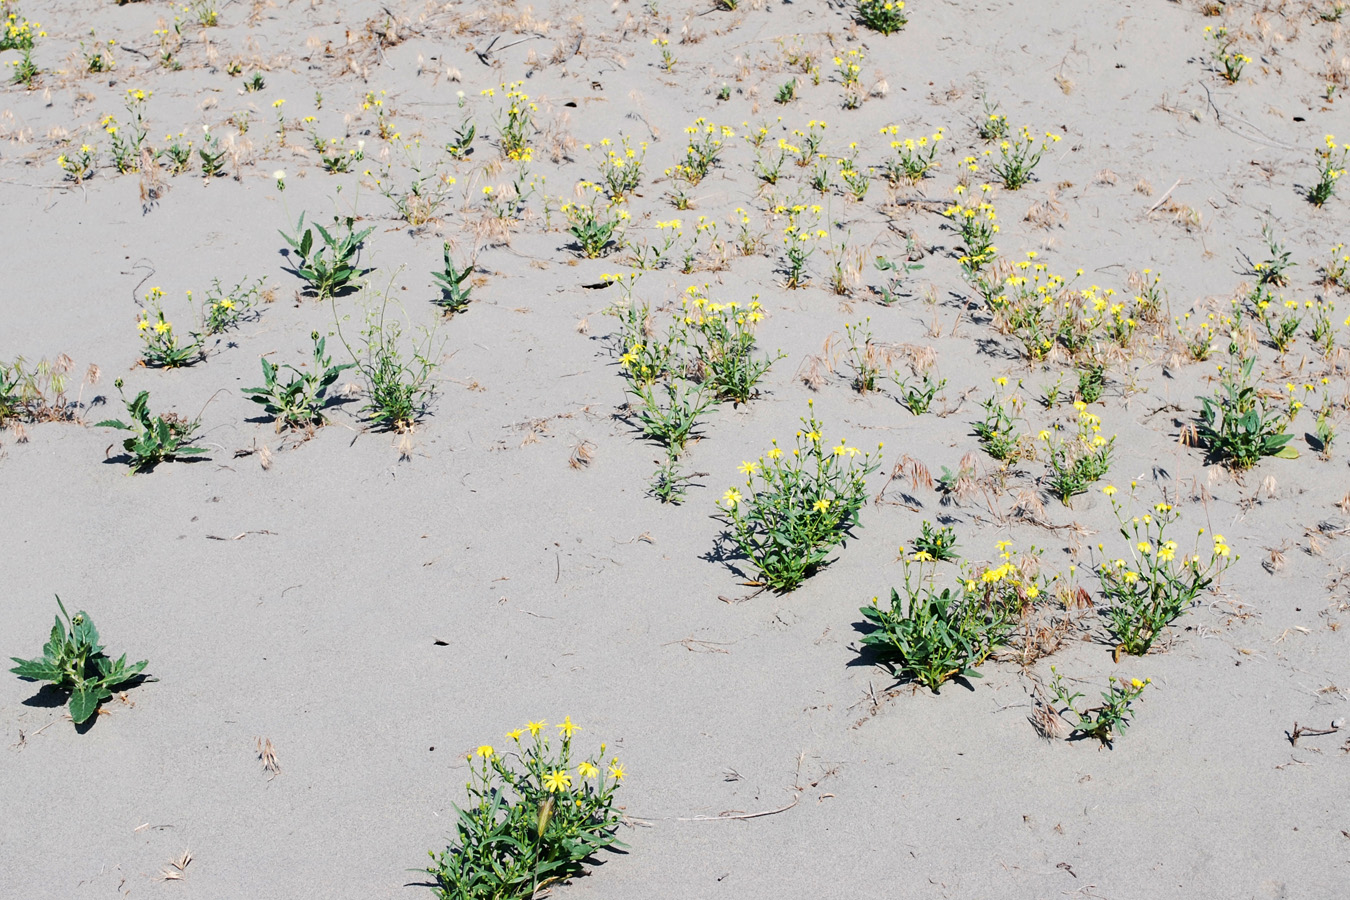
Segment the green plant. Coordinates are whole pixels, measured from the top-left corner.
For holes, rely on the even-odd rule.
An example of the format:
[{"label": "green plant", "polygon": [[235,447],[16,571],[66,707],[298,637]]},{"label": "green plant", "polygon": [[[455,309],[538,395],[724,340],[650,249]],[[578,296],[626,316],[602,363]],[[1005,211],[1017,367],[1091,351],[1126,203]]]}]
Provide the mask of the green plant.
[{"label": "green plant", "polygon": [[1117,653],[1144,655],[1169,624],[1189,608],[1237,558],[1221,535],[1215,533],[1207,561],[1202,559],[1198,543],[1205,529],[1198,530],[1194,552],[1177,558],[1178,544],[1167,537],[1167,530],[1179,517],[1172,505],[1165,502],[1156,503],[1152,512],[1126,519],[1120,504],[1115,500],[1116,488],[1107,485],[1102,491],[1109,497],[1120,525],[1119,532],[1126,542],[1129,556],[1100,562],[1097,571],[1103,594],[1108,604],[1105,613],[1108,629],[1117,645]]},{"label": "green plant", "polygon": [[1110,676],[1107,690],[1101,694],[1102,703],[1098,706],[1080,710],[1076,702],[1084,696],[1080,691],[1070,694],[1063,685],[1060,675],[1055,667],[1051,666],[1053,677],[1052,687],[1057,705],[1063,708],[1056,710],[1057,714],[1067,720],[1069,712],[1073,714],[1075,721],[1069,721],[1072,728],[1071,737],[1090,737],[1099,740],[1103,746],[1111,747],[1114,737],[1124,732],[1132,719],[1131,703],[1141,695],[1151,679],[1132,679],[1127,683]]},{"label": "green plant", "polygon": [[59,611],[49,639],[43,648],[43,657],[29,660],[11,657],[18,665],[9,671],[24,679],[49,682],[58,690],[69,692],[69,709],[72,722],[77,726],[94,716],[101,702],[112,697],[114,689],[139,679],[148,662],[144,660],[128,665],[126,653],[116,660],[107,657],[92,619],[82,610],[70,617],[58,595]]},{"label": "green plant", "polygon": [[613,201],[602,203],[602,188],[593,182],[583,181],[578,184],[578,190],[583,196],[589,195],[585,201],[567,202],[560,206],[569,223],[568,230],[575,240],[583,255],[588,258],[596,258],[602,255],[611,242],[616,239],[616,231],[620,236],[623,224],[629,220],[630,214]]},{"label": "green plant", "polygon": [[177,136],[171,135],[165,135],[166,146],[156,152],[156,158],[164,162],[172,175],[180,175],[190,167],[192,156],[192,141],[183,142],[184,135],[180,132]]},{"label": "green plant", "polygon": [[867,28],[887,36],[899,31],[907,24],[908,20],[904,13],[905,3],[901,0],[855,0],[854,9],[856,21]]},{"label": "green plant", "polygon": [[1288,281],[1286,273],[1289,268],[1298,264],[1291,261],[1292,252],[1285,248],[1274,232],[1272,225],[1268,222],[1262,226],[1262,235],[1267,245],[1269,255],[1267,259],[1253,265],[1251,274],[1257,276],[1259,288],[1269,285],[1277,287],[1284,286]]},{"label": "green plant", "polygon": [[361,335],[361,348],[359,354],[339,333],[366,385],[366,404],[361,408],[377,429],[404,432],[411,431],[426,412],[426,406],[435,391],[429,379],[436,366],[427,354],[434,334],[426,331],[422,343],[413,347],[409,357],[402,348],[402,326],[395,320],[387,318],[388,301],[387,295],[379,306],[368,311]]},{"label": "green plant", "polygon": [[937,693],[945,682],[954,677],[982,678],[976,669],[1009,636],[1026,600],[1033,600],[1041,593],[1035,579],[1026,576],[1009,561],[1011,554],[1004,550],[1005,562],[997,567],[963,577],[955,589],[948,587],[938,591],[934,583],[935,563],[925,579],[923,565],[934,562],[926,551],[919,551],[904,561],[904,604],[897,590],[892,587],[889,605],[883,609],[875,599],[860,612],[877,629],[863,637],[861,643],[874,647],[892,669]]},{"label": "green plant", "polygon": [[[312,331],[311,338],[314,344],[312,365],[304,370],[289,364],[275,365],[264,357],[260,359],[265,386],[241,389],[251,400],[263,406],[268,414],[274,417],[278,432],[282,427],[301,428],[326,422],[323,411],[328,404],[327,390],[337,379],[342,371],[352,368],[354,364],[333,365],[331,358],[325,354],[325,338]],[[283,383],[279,377],[283,369],[290,371],[290,377]]]},{"label": "green plant", "polygon": [[12,83],[22,85],[30,89],[34,88],[34,83],[40,71],[33,59],[31,48],[23,48],[21,52],[19,59],[9,62],[15,68],[12,77]]},{"label": "green plant", "polygon": [[696,428],[703,413],[717,404],[718,400],[708,384],[691,385],[682,379],[673,378],[654,384],[631,383],[629,391],[640,403],[630,406],[644,436],[662,445],[671,459],[678,457]]},{"label": "green plant", "polygon": [[[1257,304],[1257,312],[1271,345],[1282,354],[1290,348],[1296,336],[1303,319],[1300,305],[1295,300],[1285,300],[1279,308],[1272,301],[1263,297]],[[1313,306],[1312,301],[1307,301],[1308,309]]]},{"label": "green plant", "polygon": [[261,92],[267,85],[261,72],[255,72],[252,76],[243,82],[245,91],[251,93]]},{"label": "green plant", "polygon": [[152,93],[138,89],[128,89],[125,107],[130,120],[124,128],[113,115],[105,116],[101,123],[111,142],[111,153],[113,164],[120,174],[139,170],[142,162],[142,150],[148,137],[143,117],[144,107]]},{"label": "green plant", "polygon": [[66,178],[78,184],[82,183],[93,174],[96,160],[96,153],[94,148],[86,143],[80,146],[78,150],[59,155],[57,161]]},{"label": "green plant", "polygon": [[471,148],[476,135],[476,125],[470,120],[466,119],[456,130],[453,138],[445,146],[446,151],[453,159],[464,159],[472,152]]},{"label": "green plant", "polygon": [[957,545],[954,529],[949,526],[934,527],[931,523],[925,520],[921,524],[921,534],[913,541],[913,546],[916,553],[926,553],[933,561],[950,561],[960,557],[955,551]]},{"label": "green plant", "polygon": [[147,308],[139,313],[137,325],[143,343],[142,360],[147,366],[161,368],[174,368],[192,365],[203,357],[201,336],[190,332],[188,341],[181,341],[171,322],[166,319],[160,303],[165,293],[161,288],[153,287],[145,299]]},{"label": "green plant", "polygon": [[973,277],[984,265],[993,260],[998,251],[992,242],[999,231],[995,206],[987,199],[991,185],[981,185],[980,199],[968,197],[965,185],[958,185],[953,189],[957,200],[944,209],[944,214],[955,223],[966,251],[959,260],[968,277]]},{"label": "green plant", "polygon": [[522,900],[537,897],[540,889],[583,873],[582,862],[606,847],[625,847],[616,837],[621,816],[613,806],[614,795],[626,773],[615,757],[606,764],[604,743],[596,755],[573,765],[572,737],[577,728],[568,717],[559,728],[562,740],[556,749],[544,732],[546,722],[534,722],[506,734],[514,748],[502,754],[489,745],[479,746],[469,758],[468,804],[457,808],[456,834],[451,844],[441,853],[429,852],[434,863],[426,870],[436,881],[435,891],[440,900]]},{"label": "green plant", "polygon": [[1009,126],[1006,115],[998,113],[999,104],[995,102],[991,104],[986,96],[982,100],[983,106],[983,113],[975,122],[977,136],[983,141],[987,143],[1004,140],[1009,133]]},{"label": "green plant", "polygon": [[[804,286],[807,280],[805,273],[806,262],[815,250],[815,242],[829,236],[825,230],[811,227],[822,208],[818,205],[793,204],[789,207],[781,204],[773,208],[774,213],[786,215],[788,222],[784,229],[785,256],[787,261],[786,272],[786,287],[797,288]],[[811,220],[805,219],[809,210]]]},{"label": "green plant", "polygon": [[901,288],[909,275],[924,268],[923,264],[910,261],[916,249],[912,237],[906,236],[907,256],[896,263],[883,256],[877,256],[873,264],[878,272],[891,273],[886,281],[876,290],[883,305],[889,306],[901,300]]},{"label": "green plant", "polygon": [[796,98],[798,87],[798,80],[794,77],[780,86],[777,91],[774,98],[775,102],[781,104],[785,104],[789,103]]},{"label": "green plant", "polygon": [[[201,420],[187,420],[173,413],[152,416],[148,407],[149,392],[142,390],[130,403],[122,396],[131,423],[116,419],[102,420],[94,427],[109,427],[131,432],[131,436],[123,440],[123,447],[128,455],[132,472],[149,472],[160,463],[207,452],[205,448],[190,446]],[[123,386],[121,378],[114,382],[120,393]]]},{"label": "green plant", "polygon": [[1045,443],[1049,459],[1046,483],[1052,493],[1067,507],[1073,496],[1086,492],[1087,487],[1104,476],[1109,469],[1115,438],[1107,439],[1100,434],[1100,418],[1086,410],[1084,401],[1079,400],[1074,405],[1078,412],[1077,431],[1070,439],[1063,439],[1044,430],[1039,435]]},{"label": "green plant", "polygon": [[1080,399],[1085,403],[1094,403],[1101,399],[1106,383],[1106,367],[1104,363],[1094,360],[1090,360],[1078,368],[1077,392]]},{"label": "green plant", "polygon": [[1023,126],[1016,137],[1002,139],[999,145],[1001,157],[999,161],[992,163],[991,169],[1001,180],[1007,190],[1018,190],[1029,182],[1035,169],[1048,146],[1061,140],[1061,136],[1047,131],[1038,143],[1027,127]]},{"label": "green plant", "polygon": [[843,443],[831,448],[823,444],[822,423],[815,419],[813,408],[802,421],[805,431],[798,431],[795,450],[786,454],[775,443],[759,460],[744,463],[740,469],[747,475],[745,495],[732,487],[723,497],[722,506],[732,542],[757,570],[759,583],[780,592],[790,592],[827,561],[831,549],[843,543],[848,532],[859,524],[858,512],[866,499],[866,478],[879,467],[881,445],[875,454],[864,453]]},{"label": "green plant", "polygon": [[[16,422],[74,421],[81,403],[68,400],[65,393],[69,383],[69,374],[75,363],[63,353],[54,361],[43,359],[31,365],[21,356],[8,363],[0,363],[0,426]],[[92,383],[97,377],[97,369],[91,369],[85,383]]]},{"label": "green plant", "polygon": [[661,56],[661,68],[667,72],[673,72],[675,66],[677,61],[672,51],[670,50],[668,37],[664,35],[660,35],[651,39],[651,44],[659,49]]},{"label": "green plant", "polygon": [[854,374],[851,384],[853,388],[862,395],[877,389],[877,380],[882,374],[882,366],[889,361],[887,350],[872,342],[872,334],[870,330],[870,316],[863,321],[855,324],[845,323],[845,330],[848,343],[847,361]]},{"label": "green plant", "polygon": [[934,168],[939,165],[936,159],[939,144],[945,137],[944,129],[939,127],[932,136],[921,136],[917,139],[912,138],[898,139],[899,131],[898,126],[893,125],[881,129],[882,135],[889,135],[894,138],[889,145],[895,152],[895,158],[887,160],[883,165],[884,176],[893,184],[906,183],[917,184]]},{"label": "green plant", "polygon": [[1198,397],[1202,405],[1196,428],[1196,436],[1206,448],[1211,462],[1224,462],[1237,469],[1249,469],[1267,455],[1288,459],[1297,458],[1297,449],[1287,446],[1294,435],[1285,432],[1289,423],[1287,414],[1272,409],[1251,383],[1255,357],[1247,357],[1234,366],[1221,369],[1221,383],[1212,397]]},{"label": "green plant", "polygon": [[[986,413],[983,419],[972,424],[973,431],[983,449],[993,458],[1001,462],[1011,462],[1020,455],[1020,438],[1016,430],[1012,413],[1009,411],[1010,401],[1000,394],[993,394],[980,404]],[[999,387],[1006,386],[1006,378],[995,379]]]},{"label": "green plant", "polygon": [[696,334],[694,372],[701,382],[708,385],[718,399],[738,403],[747,402],[758,393],[758,383],[773,364],[785,355],[781,352],[771,357],[754,355],[755,344],[754,329],[764,314],[756,295],[746,307],[733,300],[725,304],[712,303],[701,290],[691,287],[682,303],[686,318]]},{"label": "green plant", "polygon": [[602,139],[599,145],[604,155],[598,162],[601,178],[611,200],[622,200],[630,196],[641,185],[647,148],[646,141],[639,142],[637,150],[632,146],[627,136],[621,136],[621,149],[616,150],[609,138]]},{"label": "green plant", "polygon": [[943,388],[948,381],[944,378],[934,380],[930,372],[924,371],[920,380],[916,383],[911,383],[909,378],[900,379],[893,376],[902,391],[900,401],[913,415],[920,416],[925,414],[929,410],[937,392]]},{"label": "green plant", "polygon": [[449,242],[443,242],[444,269],[438,272],[434,271],[430,274],[439,284],[442,296],[435,302],[449,315],[462,312],[467,309],[473,284],[467,282],[475,267],[471,262],[460,268],[456,267],[451,255]]},{"label": "green plant", "polygon": [[202,337],[218,335],[236,327],[240,322],[253,313],[253,309],[262,297],[265,280],[260,278],[249,284],[238,282],[226,291],[218,278],[213,280],[212,286],[207,292],[204,305],[202,331]]},{"label": "green plant", "polygon": [[1308,190],[1308,200],[1319,208],[1333,195],[1337,180],[1345,174],[1350,156],[1350,144],[1337,146],[1333,135],[1327,134],[1324,139],[1326,147],[1316,149],[1318,173],[1318,182]]},{"label": "green plant", "polygon": [[1245,66],[1253,60],[1245,54],[1232,51],[1234,40],[1229,37],[1228,29],[1224,27],[1215,28],[1206,25],[1204,32],[1212,43],[1211,58],[1217,66],[1217,72],[1230,84],[1236,84],[1240,79]]},{"label": "green plant", "polygon": [[[500,85],[504,94],[505,106],[495,117],[498,133],[498,144],[502,155],[513,161],[527,161],[533,156],[529,143],[535,132],[533,116],[538,107],[520,88],[523,82]],[[489,88],[482,92],[489,97],[495,96],[495,89]]]},{"label": "green plant", "polygon": [[[363,241],[374,229],[369,227],[357,232],[353,231],[354,217],[335,218],[332,232],[316,222],[312,228],[305,227],[303,212],[297,224],[295,237],[279,231],[283,238],[298,255],[299,259],[293,270],[295,274],[305,280],[320,300],[333,297],[353,285],[353,281],[359,274],[356,261]],[[316,246],[314,231],[322,238],[323,246]],[[338,225],[345,231],[338,232]]]},{"label": "green plant", "polygon": [[221,148],[219,138],[213,134],[204,126],[204,132],[203,145],[197,149],[198,155],[201,162],[203,177],[207,179],[224,175],[224,159],[229,150]]}]

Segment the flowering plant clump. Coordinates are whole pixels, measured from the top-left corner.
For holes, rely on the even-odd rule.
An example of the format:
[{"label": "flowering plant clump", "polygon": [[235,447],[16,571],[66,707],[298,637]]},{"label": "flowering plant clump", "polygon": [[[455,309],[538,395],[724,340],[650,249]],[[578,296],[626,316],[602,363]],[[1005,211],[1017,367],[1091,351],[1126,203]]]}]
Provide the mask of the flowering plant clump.
[{"label": "flowering plant clump", "polygon": [[1023,611],[1041,595],[1043,579],[1012,560],[1011,543],[1003,540],[998,545],[1002,562],[998,567],[964,571],[956,586],[937,590],[934,581],[936,558],[926,550],[918,550],[904,559],[904,602],[893,587],[888,606],[883,609],[875,598],[860,611],[877,630],[863,637],[861,643],[875,647],[896,672],[938,693],[942,684],[955,677],[982,677],[976,668],[1007,640]]},{"label": "flowering plant clump", "polygon": [[784,239],[786,262],[786,285],[789,289],[802,287],[807,281],[805,273],[806,262],[815,250],[815,242],[827,238],[829,234],[824,229],[812,227],[822,210],[820,205],[793,204],[789,206],[780,204],[772,209],[776,213],[786,215],[788,222],[784,229]]},{"label": "flowering plant clump", "polygon": [[1196,435],[1206,448],[1211,462],[1224,462],[1236,469],[1249,469],[1265,457],[1296,458],[1298,454],[1294,447],[1287,446],[1294,436],[1287,431],[1292,411],[1273,409],[1260,395],[1251,378],[1256,358],[1248,357],[1236,365],[1221,369],[1221,382],[1213,397],[1199,397],[1202,407],[1199,413]]},{"label": "flowering plant clump", "polygon": [[192,365],[202,357],[202,344],[200,335],[192,333],[188,341],[182,341],[171,322],[167,320],[160,304],[165,292],[160,287],[152,287],[146,299],[147,309],[140,312],[138,319],[138,330],[143,342],[142,359],[145,365],[152,367],[174,368]]},{"label": "flowering plant clump", "polygon": [[583,873],[582,861],[610,846],[624,848],[616,834],[621,815],[614,809],[614,795],[626,774],[617,758],[605,759],[606,745],[601,743],[598,754],[573,763],[573,734],[580,729],[567,718],[557,728],[560,736],[556,744],[548,737],[546,722],[532,722],[505,735],[510,748],[501,752],[489,745],[478,746],[469,757],[468,801],[465,807],[455,806],[458,818],[454,840],[443,852],[428,851],[434,863],[425,870],[436,880],[436,895],[444,900],[508,900],[535,897],[539,889]]},{"label": "flowering plant clump", "polygon": [[748,305],[733,301],[722,303],[712,302],[701,289],[690,286],[682,303],[686,323],[693,328],[696,336],[694,374],[700,382],[709,386],[718,399],[739,403],[748,402],[758,391],[758,382],[773,364],[785,355],[781,351],[775,356],[755,356],[755,327],[764,317],[762,306],[755,295]]},{"label": "flowering plant clump", "polygon": [[1073,496],[1084,493],[1089,485],[1101,478],[1107,473],[1115,441],[1115,436],[1108,439],[1100,434],[1101,418],[1087,410],[1083,400],[1073,402],[1078,415],[1076,434],[1066,440],[1044,429],[1040,434],[1040,439],[1045,442],[1049,457],[1046,481],[1052,493],[1067,506]]},{"label": "flowering plant clump", "polygon": [[930,170],[939,165],[936,159],[939,143],[945,138],[944,129],[939,127],[932,136],[900,139],[897,136],[899,132],[898,126],[893,125],[881,129],[881,134],[893,137],[890,145],[897,155],[894,159],[888,159],[883,165],[884,176],[893,184],[904,182],[916,184],[924,178]]},{"label": "flowering plant clump", "polygon": [[1320,207],[1332,196],[1338,179],[1344,175],[1347,169],[1347,162],[1350,158],[1350,144],[1337,145],[1332,134],[1326,134],[1324,140],[1326,147],[1316,149],[1319,181],[1309,189],[1308,198],[1311,203]]},{"label": "flowering plant clump", "polygon": [[603,187],[587,180],[578,184],[578,192],[588,199],[563,203],[560,209],[570,222],[568,230],[575,240],[583,255],[588,258],[596,258],[600,256],[630,218],[630,214],[615,201],[602,202]]},{"label": "flowering plant clump", "polygon": [[[523,82],[518,81],[509,85],[503,84],[500,88],[504,94],[505,108],[496,115],[499,148],[505,158],[518,162],[529,162],[534,154],[529,143],[535,132],[534,116],[539,107],[520,88]],[[491,98],[495,97],[496,89],[488,88],[482,91],[483,95]]]},{"label": "flowering plant clump", "polygon": [[[599,142],[600,150],[605,154],[599,162],[601,178],[611,199],[615,201],[623,201],[640,186],[642,179],[642,170],[647,150],[647,142],[640,141],[636,150],[631,146],[629,137],[623,136],[621,140],[621,149],[616,150],[612,141],[606,137]],[[585,149],[591,149],[590,145],[586,145]]]},{"label": "flowering plant clump", "polygon": [[1230,84],[1236,84],[1240,79],[1245,66],[1253,61],[1251,57],[1233,50],[1234,41],[1229,35],[1228,29],[1224,27],[1215,28],[1206,25],[1204,32],[1213,44],[1211,56],[1218,69],[1219,74]]},{"label": "flowering plant clump", "polygon": [[901,0],[856,0],[855,12],[858,23],[869,29],[888,36],[900,30],[907,24],[908,20],[904,13],[905,3]]},{"label": "flowering plant clump", "polygon": [[995,207],[987,198],[992,187],[986,184],[981,186],[979,199],[967,197],[968,191],[964,185],[958,185],[953,189],[957,199],[943,211],[956,225],[966,251],[959,260],[966,273],[973,277],[986,264],[993,260],[998,252],[993,242],[999,229]]},{"label": "flowering plant clump", "polygon": [[1062,136],[1047,131],[1038,141],[1031,133],[1029,128],[1023,126],[1016,137],[1002,139],[999,145],[1001,159],[991,165],[992,170],[1002,181],[1005,188],[1009,190],[1018,190],[1029,182],[1035,169],[1048,146],[1061,140]]},{"label": "flowering plant clump", "polygon": [[1130,706],[1142,693],[1151,680],[1134,678],[1127,682],[1118,679],[1114,676],[1109,677],[1107,690],[1101,694],[1102,703],[1096,707],[1080,710],[1075,703],[1084,696],[1081,692],[1068,693],[1058,672],[1052,665],[1053,680],[1052,685],[1057,705],[1063,707],[1055,712],[1066,720],[1071,712],[1073,716],[1071,737],[1090,737],[1098,739],[1103,746],[1110,747],[1116,734],[1121,733],[1127,728],[1132,718]]},{"label": "flowering plant clump", "polygon": [[858,513],[866,498],[866,477],[879,467],[881,444],[875,453],[865,453],[841,441],[837,446],[827,447],[813,409],[801,420],[805,430],[797,432],[796,446],[789,454],[776,444],[757,460],[744,462],[740,470],[746,474],[746,494],[733,487],[724,494],[721,504],[735,545],[759,572],[759,584],[789,593],[826,561],[831,549],[844,542],[847,532],[858,524]]},{"label": "flowering plant clump", "polygon": [[1103,592],[1109,604],[1105,611],[1109,630],[1117,645],[1117,654],[1144,655],[1168,625],[1190,607],[1201,593],[1206,590],[1237,560],[1222,535],[1215,534],[1207,554],[1202,554],[1198,540],[1205,530],[1199,529],[1193,553],[1177,556],[1178,544],[1167,536],[1168,529],[1179,517],[1170,503],[1158,502],[1151,513],[1126,518],[1121,504],[1115,499],[1117,488],[1108,485],[1103,491],[1110,499],[1121,526],[1119,531],[1129,545],[1129,557],[1102,561],[1097,568]]}]

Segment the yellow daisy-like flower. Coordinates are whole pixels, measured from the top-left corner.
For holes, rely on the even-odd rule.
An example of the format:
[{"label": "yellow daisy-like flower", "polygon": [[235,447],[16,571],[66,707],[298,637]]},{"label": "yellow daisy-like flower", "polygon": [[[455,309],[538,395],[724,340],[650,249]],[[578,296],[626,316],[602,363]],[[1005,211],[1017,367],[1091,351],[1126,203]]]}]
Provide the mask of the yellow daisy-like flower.
[{"label": "yellow daisy-like flower", "polygon": [[621,781],[625,777],[626,773],[625,769],[620,765],[617,759],[613,759],[608,769],[608,774],[617,781]]},{"label": "yellow daisy-like flower", "polygon": [[571,783],[571,776],[564,770],[554,770],[543,777],[543,787],[550,792],[556,792],[570,787]]},{"label": "yellow daisy-like flower", "polygon": [[743,461],[739,468],[739,472],[746,474],[753,474],[757,471],[759,467],[758,463],[751,461]]},{"label": "yellow daisy-like flower", "polygon": [[588,761],[584,761],[578,764],[578,774],[583,778],[592,778],[598,775],[599,770],[596,766]]},{"label": "yellow daisy-like flower", "polygon": [[530,732],[532,736],[537,736],[542,729],[547,726],[546,722],[542,720],[538,722],[531,722],[527,723],[527,728]]},{"label": "yellow daisy-like flower", "polygon": [[524,732],[524,729],[514,729],[506,734],[506,738],[518,743],[520,738]]},{"label": "yellow daisy-like flower", "polygon": [[734,509],[744,497],[734,488],[730,488],[723,496],[723,505],[729,509]]},{"label": "yellow daisy-like flower", "polygon": [[571,721],[568,715],[561,724],[557,726],[561,734],[566,738],[571,738],[575,731],[580,730],[578,726],[574,725]]},{"label": "yellow daisy-like flower", "polygon": [[1117,492],[1117,487],[1110,485],[1103,487],[1102,492],[1109,497],[1114,496]]},{"label": "yellow daisy-like flower", "polygon": [[827,510],[830,504],[828,499],[823,498],[816,501],[813,505],[813,511],[822,512]]}]

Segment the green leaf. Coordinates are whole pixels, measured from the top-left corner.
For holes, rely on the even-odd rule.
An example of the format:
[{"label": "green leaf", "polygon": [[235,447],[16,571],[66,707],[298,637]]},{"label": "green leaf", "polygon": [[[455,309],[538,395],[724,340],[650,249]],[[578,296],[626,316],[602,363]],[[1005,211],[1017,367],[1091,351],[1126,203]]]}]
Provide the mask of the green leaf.
[{"label": "green leaf", "polygon": [[78,725],[89,719],[96,712],[99,702],[99,684],[91,682],[81,682],[74,690],[69,701],[69,709],[73,722]]},{"label": "green leaf", "polygon": [[37,681],[48,681],[57,682],[60,677],[60,670],[53,660],[44,659],[24,660],[12,657],[11,659],[19,665],[9,670],[21,678]]},{"label": "green leaf", "polygon": [[1274,454],[1275,457],[1285,459],[1297,459],[1299,455],[1297,448],[1293,446],[1286,446]]},{"label": "green leaf", "polygon": [[115,419],[109,419],[95,423],[94,427],[108,427],[123,430],[132,430],[132,427],[123,421]]}]

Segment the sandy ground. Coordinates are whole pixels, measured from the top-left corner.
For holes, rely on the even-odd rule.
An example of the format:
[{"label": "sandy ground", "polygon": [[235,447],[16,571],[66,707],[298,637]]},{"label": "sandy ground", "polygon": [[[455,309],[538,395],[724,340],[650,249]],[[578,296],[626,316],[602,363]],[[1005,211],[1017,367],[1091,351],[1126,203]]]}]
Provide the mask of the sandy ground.
[{"label": "sandy ground", "polygon": [[[624,760],[627,854],[611,854],[557,897],[1329,898],[1343,891],[1350,857],[1347,732],[1288,741],[1294,722],[1323,729],[1346,714],[1347,687],[1345,453],[1320,460],[1295,422],[1299,460],[1268,460],[1236,479],[1178,441],[1215,369],[1177,356],[1170,323],[1112,363],[1098,415],[1119,440],[1110,482],[1137,480],[1142,504],[1173,497],[1187,525],[1221,530],[1242,559],[1148,657],[1114,659],[1090,616],[1053,659],[1094,697],[1110,674],[1154,679],[1116,748],[1041,738],[1028,719],[1051,660],[987,663],[983,679],[934,694],[903,687],[859,651],[860,605],[901,581],[895,550],[926,520],[952,523],[968,560],[991,561],[999,539],[1044,548],[1047,569],[1090,568],[1095,543],[1117,540],[1110,506],[1095,488],[1066,509],[1038,487],[1043,462],[1023,462],[1001,477],[969,431],[992,377],[1020,383],[1030,432],[1066,415],[1033,402],[1067,365],[1029,362],[990,323],[959,271],[959,240],[941,215],[988,98],[1014,125],[1063,134],[1022,191],[996,193],[1004,258],[1035,250],[1056,269],[1125,293],[1130,271],[1162,273],[1171,316],[1226,304],[1249,278],[1268,221],[1294,255],[1287,297],[1350,302],[1318,282],[1317,260],[1350,234],[1349,195],[1316,209],[1303,198],[1324,133],[1347,137],[1348,34],[1301,2],[1229,3],[1219,18],[1192,2],[911,2],[909,27],[889,38],[854,27],[840,4],[760,2],[712,12],[709,3],[221,3],[218,27],[183,25],[177,72],[159,66],[155,28],[172,27],[172,5],[24,1],[14,8],[42,25],[34,89],[7,84],[0,95],[0,234],[4,234],[0,359],[68,356],[102,371],[98,383],[69,389],[82,420],[0,431],[3,656],[33,656],[50,626],[53,593],[93,614],[111,650],[150,660],[153,675],[81,734],[26,681],[0,677],[0,894],[16,897],[424,897],[425,851],[445,847],[470,750],[531,718],[572,719]],[[761,253],[645,272],[635,294],[663,308],[694,283],[719,300],[762,300],[761,347],[784,351],[754,402],[711,412],[687,460],[697,477],[683,506],[663,505],[645,493],[659,453],[618,416],[623,392],[601,274],[632,269],[623,252],[582,260],[561,228],[556,199],[597,172],[590,144],[624,135],[650,146],[628,236],[656,238],[655,222],[708,215],[728,240],[737,207],[766,235]],[[350,401],[307,441],[279,434],[238,389],[259,384],[258,359],[305,360],[311,331],[360,318],[371,290],[322,304],[300,296],[277,230],[338,208],[375,228],[360,258],[409,327],[435,327],[436,397],[411,435],[370,432]],[[904,453],[936,472],[974,450],[990,487],[948,506],[930,489],[892,484],[833,563],[792,594],[746,596],[748,569],[716,560],[717,500],[773,438],[789,442],[810,396],[831,440],[887,446],[873,492]],[[765,190],[744,134],[764,124],[776,139],[823,119],[826,151],[876,167],[890,153],[882,126],[915,137],[945,127],[939,170],[915,187],[874,181],[864,202],[812,192],[795,166]],[[139,367],[138,304],[151,284],[164,287],[169,318],[190,322],[183,292],[263,276],[276,298],[189,369]],[[809,386],[801,377],[828,337],[869,315],[876,341],[932,347],[947,385],[928,416],[913,418],[888,391],[859,396],[842,363]],[[154,92],[144,109],[150,140],[209,127],[235,146],[223,179],[114,172],[100,119],[122,109],[129,88]],[[364,170],[388,156],[396,180],[410,177],[398,147],[415,136],[457,186],[432,223],[412,229],[360,172],[325,174],[306,136],[310,114],[320,135],[365,141]],[[163,408],[201,417],[209,459],[130,477],[101,418],[121,412],[114,377]],[[484,89],[520,80],[539,108],[533,163],[553,212],[536,196],[506,229],[484,209],[482,186],[509,183]],[[811,257],[807,288],[785,289],[774,197],[823,204],[822,223],[869,261],[847,296],[830,291],[825,251]],[[737,132],[687,212],[672,209],[662,171],[680,156],[686,126],[699,116]],[[1258,348],[1267,387],[1326,376],[1343,422],[1347,333],[1327,358],[1303,337],[1287,355]],[[430,302],[443,239],[478,263],[470,310],[445,320]],[[875,303],[873,256],[903,256],[908,232],[926,265],[896,306]],[[1253,61],[1235,86],[1213,73],[1203,28],[1225,24]],[[865,103],[847,110],[832,55],[862,49]],[[81,185],[63,178],[56,156],[97,138],[101,167]],[[440,149],[468,114],[479,124],[475,153],[455,163]],[[111,73],[81,72],[90,31],[116,42]],[[821,65],[788,105],[772,99],[804,52]],[[399,140],[384,141],[362,99],[375,91]],[[1040,524],[1011,513],[1019,490],[1040,491]],[[271,739],[282,773],[269,778],[254,747]],[[160,873],[186,849],[193,858],[180,881]],[[666,73],[651,39],[664,35],[677,63]],[[285,98],[286,148],[277,147],[275,100]]]}]

